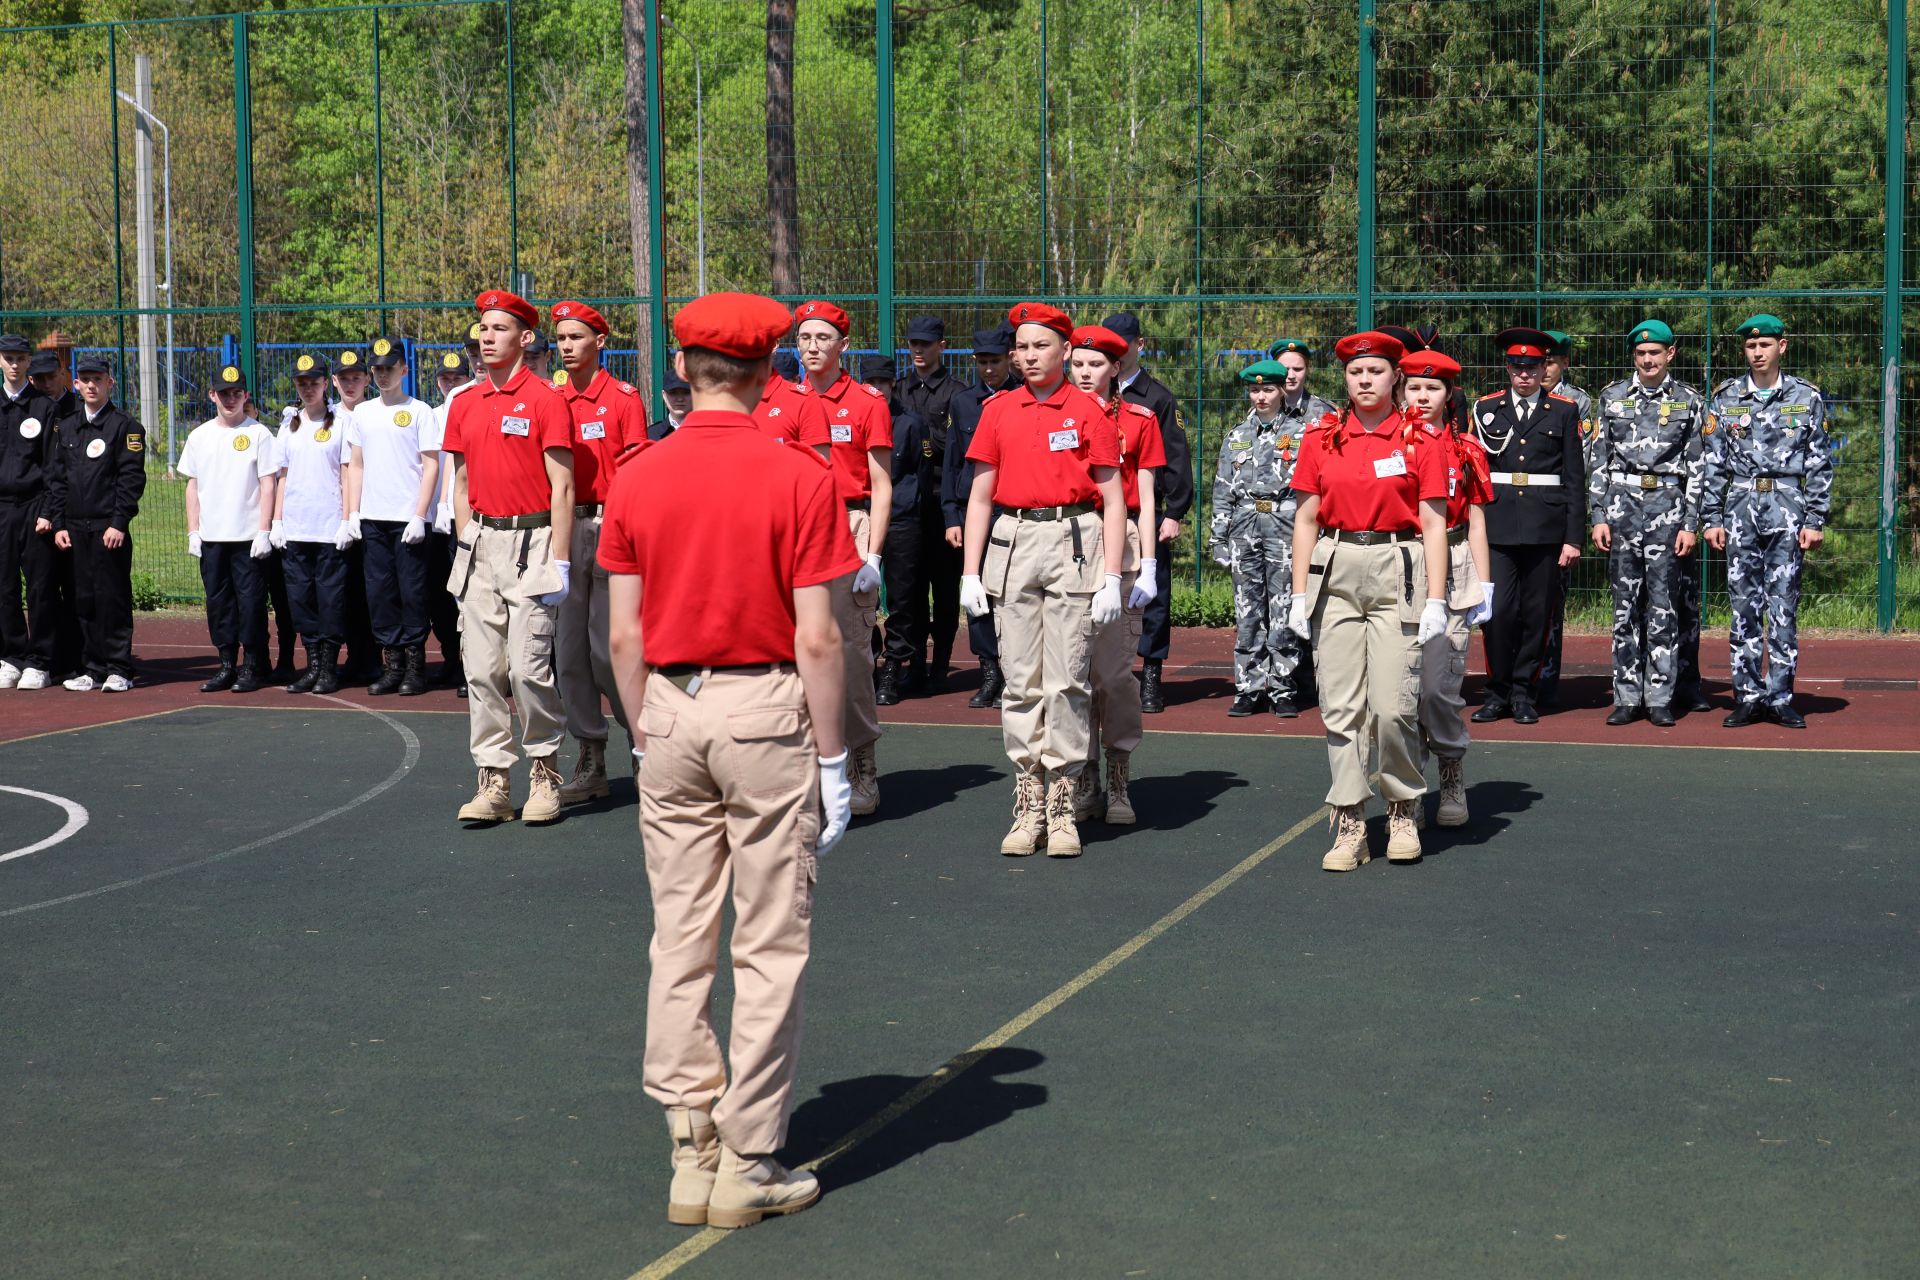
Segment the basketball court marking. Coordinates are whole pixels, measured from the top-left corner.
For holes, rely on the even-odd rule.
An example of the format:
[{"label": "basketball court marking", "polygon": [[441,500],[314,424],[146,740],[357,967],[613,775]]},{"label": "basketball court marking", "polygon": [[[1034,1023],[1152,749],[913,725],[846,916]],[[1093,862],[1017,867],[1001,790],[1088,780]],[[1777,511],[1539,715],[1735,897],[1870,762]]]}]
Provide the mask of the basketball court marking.
[{"label": "basketball court marking", "polygon": [[90,819],[88,812],[82,805],[63,797],[40,791],[0,784],[1,791],[46,801],[62,809],[66,815],[65,824],[54,834],[35,843],[0,855],[0,863],[27,856],[54,846],[69,838],[87,825]]}]

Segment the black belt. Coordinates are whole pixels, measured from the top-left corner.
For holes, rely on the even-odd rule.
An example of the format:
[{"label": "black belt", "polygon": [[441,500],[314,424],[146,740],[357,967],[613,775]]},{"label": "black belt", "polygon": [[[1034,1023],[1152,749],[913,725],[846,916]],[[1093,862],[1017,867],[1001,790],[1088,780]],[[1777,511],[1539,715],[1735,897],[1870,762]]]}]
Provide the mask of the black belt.
[{"label": "black belt", "polygon": [[476,518],[483,528],[498,530],[532,529],[550,527],[552,518],[549,510],[519,515],[499,517],[476,514]]},{"label": "black belt", "polygon": [[574,505],[573,514],[576,519],[584,519],[599,518],[603,513],[605,504],[593,503]]},{"label": "black belt", "polygon": [[1404,531],[1346,530],[1323,529],[1320,536],[1333,538],[1340,542],[1365,546],[1403,543],[1419,541],[1421,534]]},{"label": "black belt", "polygon": [[1447,539],[1449,544],[1456,546],[1466,542],[1469,531],[1469,525],[1463,524],[1448,529]]},{"label": "black belt", "polygon": [[726,666],[711,666],[699,664],[672,664],[653,669],[684,692],[690,692],[689,686],[695,680],[704,676],[747,673],[760,674],[776,674],[792,670],[792,664],[784,662]]},{"label": "black belt", "polygon": [[1076,518],[1082,515],[1093,513],[1096,509],[1095,503],[1087,502],[1059,506],[1024,508],[1000,507],[999,512],[1020,520],[1045,522]]},{"label": "black belt", "polygon": [[845,506],[850,511],[869,511],[871,506],[870,498],[845,499]]}]

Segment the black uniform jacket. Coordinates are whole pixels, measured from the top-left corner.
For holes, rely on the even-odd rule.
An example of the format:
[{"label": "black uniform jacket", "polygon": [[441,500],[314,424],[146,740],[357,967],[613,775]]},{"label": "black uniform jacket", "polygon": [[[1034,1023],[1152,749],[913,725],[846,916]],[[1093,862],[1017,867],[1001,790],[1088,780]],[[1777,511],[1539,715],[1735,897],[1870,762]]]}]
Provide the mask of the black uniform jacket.
[{"label": "black uniform jacket", "polygon": [[137,513],[146,482],[146,433],[140,423],[110,403],[93,422],[88,423],[83,409],[58,422],[48,475],[46,516],[56,530],[69,529],[80,523],[127,530]]},{"label": "black uniform jacket", "polygon": [[928,512],[938,513],[941,502],[939,479],[941,467],[940,451],[934,445],[931,426],[925,418],[909,410],[896,410],[892,414],[893,451],[891,472],[893,487],[890,520],[914,521],[926,517]]},{"label": "black uniform jacket", "polygon": [[1182,522],[1192,508],[1195,494],[1190,446],[1175,396],[1143,367],[1122,394],[1124,399],[1150,409],[1159,420],[1167,463],[1155,471],[1156,510],[1160,517]]},{"label": "black uniform jacket", "polygon": [[1470,408],[1471,428],[1486,446],[1492,472],[1558,476],[1559,485],[1494,484],[1495,501],[1483,508],[1489,544],[1583,546],[1586,538],[1585,467],[1579,413],[1573,401],[1551,394],[1544,394],[1524,429],[1519,428],[1511,394],[1505,391],[1482,397]]},{"label": "black uniform jacket", "polygon": [[1003,388],[990,388],[978,382],[961,387],[948,403],[952,426],[946,436],[943,466],[940,479],[940,500],[946,528],[964,527],[966,509],[975,473],[974,464],[965,458],[980,420],[985,403],[994,394],[1023,385],[1017,374]]}]

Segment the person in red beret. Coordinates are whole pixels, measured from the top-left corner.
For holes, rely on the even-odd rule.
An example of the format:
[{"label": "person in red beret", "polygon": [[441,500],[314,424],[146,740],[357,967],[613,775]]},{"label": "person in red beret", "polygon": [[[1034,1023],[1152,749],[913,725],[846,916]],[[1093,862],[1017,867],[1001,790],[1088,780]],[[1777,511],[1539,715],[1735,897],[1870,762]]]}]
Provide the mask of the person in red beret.
[{"label": "person in red beret", "polygon": [[[1157,594],[1157,558],[1141,553],[1157,551],[1154,475],[1167,461],[1158,417],[1152,409],[1125,399],[1118,391],[1119,370],[1128,348],[1127,339],[1101,326],[1080,326],[1070,334],[1069,376],[1074,385],[1100,402],[1118,433],[1121,457],[1120,478],[1127,509],[1126,542],[1121,588],[1127,604],[1119,620],[1095,628],[1090,663],[1092,706],[1087,764],[1077,780],[1074,808],[1076,822],[1097,816],[1110,825],[1132,825],[1138,820],[1129,791],[1131,756],[1143,739],[1141,684],[1133,677],[1132,660],[1144,628],[1144,608]],[[1104,792],[1100,781],[1103,737],[1106,772]]]},{"label": "person in red beret", "polygon": [[1295,515],[1289,626],[1313,644],[1332,781],[1326,800],[1333,808],[1334,843],[1321,864],[1328,871],[1353,871],[1369,860],[1364,808],[1373,795],[1369,757],[1370,738],[1378,742],[1379,780],[1388,803],[1389,859],[1416,862],[1422,854],[1415,813],[1426,789],[1420,756],[1417,692],[1423,646],[1447,628],[1446,449],[1431,432],[1407,421],[1396,407],[1402,344],[1392,336],[1369,331],[1342,338],[1334,350],[1343,367],[1349,402],[1344,412],[1325,416],[1304,438],[1291,482],[1299,500]]},{"label": "person in red beret", "polygon": [[1492,596],[1483,506],[1494,500],[1485,451],[1455,414],[1460,366],[1451,357],[1428,348],[1407,353],[1400,362],[1407,416],[1421,424],[1443,447],[1447,462],[1446,522],[1448,547],[1447,624],[1444,634],[1427,639],[1422,651],[1419,715],[1423,752],[1439,759],[1440,792],[1436,820],[1443,827],[1463,826],[1469,817],[1464,771],[1465,754],[1470,743],[1461,691],[1472,625],[1486,621]]},{"label": "person in red beret", "polygon": [[470,743],[480,781],[475,795],[458,813],[462,821],[497,823],[514,818],[508,774],[513,763],[512,716],[517,709],[522,724],[521,745],[531,764],[529,796],[519,816],[528,823],[552,822],[561,814],[560,778],[554,763],[563,738],[563,714],[554,671],[554,639],[558,607],[568,595],[574,497],[571,417],[561,396],[527,370],[523,358],[539,318],[529,302],[503,290],[489,290],[477,296],[483,376],[450,402],[442,448],[454,459],[455,556],[447,586],[461,601],[463,662],[469,690]]},{"label": "person in red beret", "polygon": [[1014,329],[1013,358],[1025,385],[987,401],[966,456],[976,465],[964,524],[961,604],[972,617],[987,613],[990,598],[1000,626],[1003,740],[1017,771],[1014,824],[1000,846],[1003,855],[1030,856],[1044,843],[1050,857],[1077,857],[1083,850],[1074,817],[1074,787],[1088,760],[1091,711],[1090,650],[1095,629],[1113,624],[1122,614],[1126,505],[1121,485],[1118,431],[1104,406],[1067,381],[1066,363],[1073,326],[1066,312],[1041,301],[1012,306],[1007,321]]},{"label": "person in red beret", "polygon": [[643,398],[633,385],[610,375],[601,363],[610,328],[601,313],[585,303],[564,300],[550,310],[560,367],[553,383],[568,407],[571,421],[574,487],[573,530],[569,558],[574,577],[557,619],[556,668],[567,733],[579,744],[575,770],[559,791],[564,806],[609,796],[606,760],[608,725],[603,699],[624,731],[630,730],[610,666],[608,598],[604,572],[596,564],[603,513],[615,470],[622,457],[648,445]]},{"label": "person in red beret", "polygon": [[[850,789],[842,727],[845,672],[830,588],[860,568],[833,474],[808,453],[767,438],[750,416],[771,373],[770,356],[792,317],[770,298],[722,293],[695,299],[675,315],[676,369],[689,384],[694,408],[675,432],[618,468],[605,512],[598,562],[609,575],[611,653],[622,704],[632,711],[641,827],[654,918],[646,1022],[644,1088],[665,1108],[673,1149],[668,1221],[730,1229],[808,1208],[821,1193],[813,1174],[788,1172],[772,1156],[785,1142],[792,1103],[817,861],[841,839],[850,817]],[[735,915],[730,944],[734,994],[729,1053],[723,1058],[710,1009],[723,917],[729,899]],[[726,477],[726,501],[715,500],[714,477]]]}]

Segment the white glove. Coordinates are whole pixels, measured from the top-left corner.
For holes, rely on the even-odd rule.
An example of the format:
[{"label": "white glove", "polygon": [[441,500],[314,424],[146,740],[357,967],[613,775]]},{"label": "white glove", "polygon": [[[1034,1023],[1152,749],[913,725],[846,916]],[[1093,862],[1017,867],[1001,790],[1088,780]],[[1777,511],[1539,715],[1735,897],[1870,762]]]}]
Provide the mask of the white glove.
[{"label": "white glove", "polygon": [[844,750],[836,757],[819,759],[820,787],[823,816],[822,828],[816,844],[815,857],[823,856],[839,843],[845,834],[851,818],[851,791],[848,776],[848,753]]},{"label": "white glove", "polygon": [[637,783],[644,765],[645,749],[634,747],[631,752],[633,759],[633,773]]},{"label": "white glove", "polygon": [[1137,610],[1142,609],[1157,596],[1157,560],[1152,558],[1143,558],[1140,562],[1140,568],[1136,583],[1130,591],[1127,605],[1129,609]]},{"label": "white glove", "polygon": [[402,534],[402,543],[409,545],[414,545],[423,541],[426,535],[426,528],[424,520],[417,516],[408,520]]},{"label": "white glove", "polygon": [[201,558],[203,549],[202,536],[197,530],[188,533],[188,549],[190,556],[197,559]]},{"label": "white glove", "polygon": [[353,540],[353,534],[348,520],[342,519],[337,526],[333,541],[337,550],[344,551],[350,546]]},{"label": "white glove", "polygon": [[1296,594],[1291,596],[1288,626],[1296,635],[1303,639],[1311,639],[1311,625],[1306,595]]},{"label": "white glove", "polygon": [[989,613],[990,603],[980,576],[963,576],[961,580],[960,603],[964,611],[971,617],[980,617]]},{"label": "white glove", "polygon": [[267,530],[259,530],[253,537],[250,548],[250,557],[257,560],[266,558],[271,555],[273,548],[271,533]]},{"label": "white glove", "polygon": [[557,560],[553,562],[559,573],[560,585],[557,590],[543,594],[537,597],[539,603],[550,606],[556,606],[565,600],[569,594],[570,574],[570,562]]},{"label": "white glove", "polygon": [[1445,634],[1448,622],[1446,600],[1438,598],[1428,598],[1423,610],[1417,633],[1417,643],[1423,646],[1432,639]]},{"label": "white glove", "polygon": [[275,549],[284,549],[287,544],[287,540],[283,528],[283,521],[275,518],[270,525],[269,536],[271,544]]},{"label": "white glove", "polygon": [[1470,607],[1466,614],[1466,621],[1469,626],[1480,626],[1490,619],[1495,586],[1492,582],[1482,582],[1483,599],[1480,604]]},{"label": "white glove", "polygon": [[350,536],[354,540],[361,540],[363,535],[362,528],[362,516],[360,512],[354,511],[348,517],[346,523]]},{"label": "white glove", "polygon": [[435,533],[446,534],[452,533],[453,509],[449,503],[442,502],[437,505],[436,512],[433,522],[433,529]]},{"label": "white glove", "polygon": [[1119,574],[1106,574],[1104,585],[1092,597],[1091,609],[1092,621],[1097,626],[1109,625],[1121,615],[1120,585],[1121,579]]},{"label": "white glove", "polygon": [[875,592],[880,588],[882,580],[881,569],[881,556],[869,554],[864,557],[864,564],[856,573],[852,586],[852,592],[857,595]]}]

